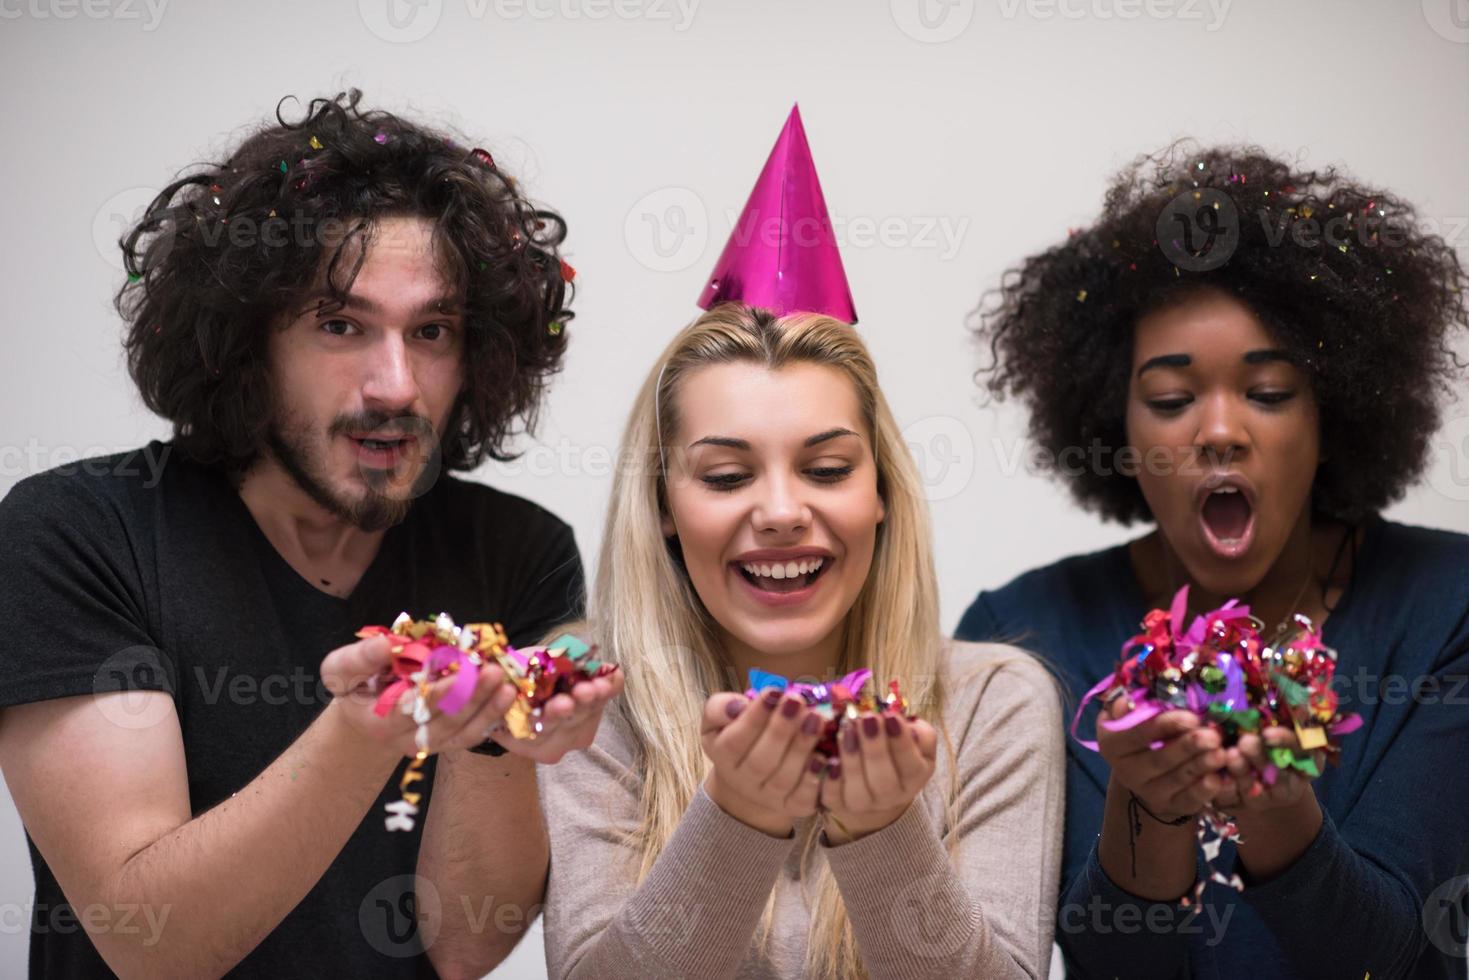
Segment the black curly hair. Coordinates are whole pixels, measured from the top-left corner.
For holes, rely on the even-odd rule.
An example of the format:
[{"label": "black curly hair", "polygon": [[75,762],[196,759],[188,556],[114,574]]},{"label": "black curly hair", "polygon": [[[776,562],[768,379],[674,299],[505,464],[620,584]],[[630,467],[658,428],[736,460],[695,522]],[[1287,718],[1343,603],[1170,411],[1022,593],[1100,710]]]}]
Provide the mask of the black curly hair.
[{"label": "black curly hair", "polygon": [[994,397],[1019,396],[1030,410],[1029,434],[1043,450],[1040,460],[1064,480],[1081,505],[1123,525],[1152,518],[1137,481],[1109,466],[1058,467],[1068,447],[1099,447],[1112,454],[1126,445],[1125,416],[1135,325],[1140,318],[1200,290],[1220,290],[1247,305],[1310,378],[1320,410],[1322,462],[1312,489],[1316,514],[1353,523],[1395,501],[1423,470],[1444,397],[1463,366],[1453,351],[1451,333],[1466,327],[1465,272],[1453,247],[1421,225],[1412,207],[1389,193],[1360,186],[1337,169],[1301,170],[1254,147],[1200,147],[1182,140],[1155,154],[1140,156],[1116,176],[1097,222],[1007,271],[974,314],[973,332],[988,345],[994,362],[978,371]]},{"label": "black curly hair", "polygon": [[198,462],[239,475],[256,460],[267,443],[273,397],[265,353],[269,326],[324,280],[333,307],[343,303],[366,257],[377,222],[392,216],[431,219],[437,261],[447,284],[462,296],[465,331],[465,382],[443,435],[442,467],[463,470],[490,458],[514,458],[507,445],[518,431],[533,429],[543,394],[565,351],[572,271],[556,253],[567,229],[559,214],[532,206],[485,150],[459,145],[447,135],[384,111],[360,109],[361,91],[353,89],[332,98],[314,98],[299,123],[286,122],[278,103],[274,123],[258,127],[220,164],[201,164],[163,189],[120,241],[129,278],[116,293],[116,307],[127,323],[126,348],[130,372],[148,408],[172,422],[177,448]]}]

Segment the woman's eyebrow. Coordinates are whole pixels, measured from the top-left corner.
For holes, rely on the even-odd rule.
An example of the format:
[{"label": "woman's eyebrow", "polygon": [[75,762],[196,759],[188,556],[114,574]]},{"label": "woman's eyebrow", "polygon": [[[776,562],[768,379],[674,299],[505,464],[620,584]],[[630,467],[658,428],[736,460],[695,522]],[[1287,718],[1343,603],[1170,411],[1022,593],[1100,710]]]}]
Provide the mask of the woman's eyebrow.
[{"label": "woman's eyebrow", "polygon": [[1250,365],[1277,362],[1294,363],[1294,359],[1286,350],[1276,349],[1262,349],[1248,352],[1243,356],[1243,361]]},{"label": "woman's eyebrow", "polygon": [[[744,451],[749,451],[751,447],[750,442],[738,438],[712,435],[701,438],[690,444],[690,448],[705,445],[715,446]],[[837,427],[822,432],[807,438],[803,443],[803,447],[808,448],[839,437],[848,436],[857,436],[856,431],[843,427]]]},{"label": "woman's eyebrow", "polygon": [[844,436],[856,436],[857,433],[845,427],[837,427],[814,435],[805,440],[803,446],[808,448],[830,440],[836,438]]},{"label": "woman's eyebrow", "polygon": [[709,445],[730,448],[747,452],[751,447],[748,441],[731,437],[715,436],[706,436],[690,444],[690,449],[702,445]]},{"label": "woman's eyebrow", "polygon": [[1149,359],[1140,366],[1136,374],[1139,378],[1147,371],[1154,368],[1169,367],[1181,368],[1190,366],[1192,362],[1191,356],[1187,354],[1168,354],[1154,357]]}]

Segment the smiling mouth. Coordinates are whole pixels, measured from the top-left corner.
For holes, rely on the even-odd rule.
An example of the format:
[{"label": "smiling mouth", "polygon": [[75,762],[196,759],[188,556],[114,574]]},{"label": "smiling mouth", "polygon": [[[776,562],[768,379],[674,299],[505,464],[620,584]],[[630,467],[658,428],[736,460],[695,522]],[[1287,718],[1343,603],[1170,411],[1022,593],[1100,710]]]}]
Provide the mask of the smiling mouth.
[{"label": "smiling mouth", "polygon": [[785,562],[738,562],[735,567],[743,577],[755,587],[763,591],[775,593],[789,593],[808,588],[825,573],[832,563],[832,558],[811,558]]},{"label": "smiling mouth", "polygon": [[1204,499],[1201,510],[1201,519],[1207,536],[1216,548],[1228,555],[1237,554],[1247,545],[1253,529],[1254,520],[1253,507],[1245,494],[1236,487],[1221,486],[1208,494]]}]

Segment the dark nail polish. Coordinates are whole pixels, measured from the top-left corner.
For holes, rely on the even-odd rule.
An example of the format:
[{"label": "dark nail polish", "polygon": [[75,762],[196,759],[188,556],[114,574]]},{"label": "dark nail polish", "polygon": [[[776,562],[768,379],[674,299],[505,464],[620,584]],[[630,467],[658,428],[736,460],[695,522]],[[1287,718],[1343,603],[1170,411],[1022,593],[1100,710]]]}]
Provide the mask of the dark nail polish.
[{"label": "dark nail polish", "polygon": [[855,724],[848,724],[843,732],[842,745],[843,751],[850,753],[858,751],[858,735]]},{"label": "dark nail polish", "polygon": [[872,716],[868,716],[862,719],[863,734],[868,738],[873,738],[878,734],[879,726],[877,718]]},{"label": "dark nail polish", "polygon": [[728,717],[732,719],[738,716],[743,710],[747,702],[741,698],[730,702],[727,706],[726,710]]},{"label": "dark nail polish", "polygon": [[827,767],[827,778],[835,780],[840,778],[841,772],[841,765],[839,760],[832,760]]},{"label": "dark nail polish", "polygon": [[804,735],[809,736],[816,734],[820,723],[820,716],[813,712],[806,719],[803,723],[801,730]]},{"label": "dark nail polish", "polygon": [[899,735],[902,729],[899,720],[894,715],[889,715],[884,717],[884,726],[887,736],[894,737]]},{"label": "dark nail polish", "polygon": [[814,756],[811,761],[810,766],[810,772],[813,774],[820,774],[825,767],[826,763],[821,756]]},{"label": "dark nail polish", "polygon": [[782,716],[788,719],[793,718],[802,706],[800,702],[794,699],[785,699],[780,708]]},{"label": "dark nail polish", "polygon": [[765,707],[772,710],[778,705],[782,698],[781,692],[773,688],[767,690],[763,696],[762,700]]}]

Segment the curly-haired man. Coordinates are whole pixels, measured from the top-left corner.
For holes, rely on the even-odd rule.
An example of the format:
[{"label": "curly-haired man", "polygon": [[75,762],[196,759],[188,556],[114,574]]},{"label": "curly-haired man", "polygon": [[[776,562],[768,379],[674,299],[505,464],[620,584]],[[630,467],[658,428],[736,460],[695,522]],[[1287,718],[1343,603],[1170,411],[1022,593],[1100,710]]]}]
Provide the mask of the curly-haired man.
[{"label": "curly-haired man", "polygon": [[[118,294],[131,373],[149,407],[173,424],[173,440],[147,448],[163,465],[153,479],[116,457],[24,479],[0,505],[0,612],[15,636],[0,704],[0,761],[30,837],[37,890],[30,968],[34,976],[425,975],[433,936],[414,928],[428,906],[474,915],[473,896],[440,896],[414,874],[421,833],[437,833],[431,812],[408,832],[389,832],[381,814],[415,748],[412,718],[375,715],[371,689],[390,656],[383,637],[348,643],[361,625],[446,610],[462,621],[503,621],[512,643],[528,643],[581,610],[583,575],[571,528],[535,504],[446,474],[507,455],[511,436],[529,425],[565,350],[571,270],[556,254],[566,228],[557,214],[533,208],[489,155],[389,112],[363,110],[358,92],[313,101],[298,123],[277,119],[246,137],[223,163],[203,165],[165,188],[122,242],[129,278]],[[548,708],[546,733],[531,743],[492,733],[514,694],[496,667],[485,667],[470,705],[428,725],[440,785],[479,798],[484,819],[502,828],[503,853],[488,855],[498,903],[529,909],[539,901],[548,857],[535,792],[534,766],[590,742],[616,676]],[[531,918],[496,916],[477,953],[488,962],[504,957]]]}]

